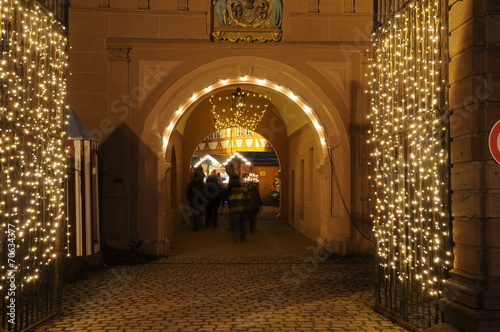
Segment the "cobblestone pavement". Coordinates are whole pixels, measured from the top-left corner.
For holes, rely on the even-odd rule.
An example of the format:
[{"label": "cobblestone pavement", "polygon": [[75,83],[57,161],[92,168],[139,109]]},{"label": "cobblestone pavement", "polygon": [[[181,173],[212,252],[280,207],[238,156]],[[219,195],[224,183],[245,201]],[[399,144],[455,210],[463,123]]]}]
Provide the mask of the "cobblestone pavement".
[{"label": "cobblestone pavement", "polygon": [[204,229],[196,232],[190,230],[189,225],[182,225],[173,238],[171,255],[144,265],[110,267],[90,274],[85,279],[65,284],[62,314],[36,329],[40,331],[275,331],[407,331],[373,311],[373,268],[370,258],[355,257],[345,258],[338,257],[322,258],[315,255],[314,247],[315,243],[287,225],[276,223],[273,211],[264,211],[254,234],[248,234],[246,242],[233,244],[228,224],[223,220],[218,228]]}]

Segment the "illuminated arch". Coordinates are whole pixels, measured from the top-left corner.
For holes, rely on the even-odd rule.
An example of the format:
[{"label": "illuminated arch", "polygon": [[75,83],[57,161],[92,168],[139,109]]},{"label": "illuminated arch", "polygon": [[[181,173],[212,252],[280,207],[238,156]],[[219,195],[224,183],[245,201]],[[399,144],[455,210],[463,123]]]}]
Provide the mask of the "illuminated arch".
[{"label": "illuminated arch", "polygon": [[[312,67],[305,70],[299,70],[287,64],[267,58],[255,56],[232,56],[195,64],[190,68],[177,67],[176,72],[178,76],[171,75],[168,79],[159,80],[157,85],[146,97],[139,110],[140,114],[147,114],[141,126],[139,137],[145,138],[148,132],[153,129],[161,132],[165,141],[169,142],[169,135],[175,127],[181,115],[198,100],[209,92],[204,89],[222,88],[223,77],[237,84],[246,84],[258,86],[265,84],[273,91],[280,92],[286,90],[291,101],[296,104],[307,114],[311,112],[312,116],[308,115],[308,119],[318,133],[318,127],[321,127],[322,135],[316,135],[329,142],[336,141],[333,155],[341,158],[336,158],[340,165],[346,172],[342,186],[349,187],[350,183],[350,163],[351,157],[348,125],[351,114],[349,107],[343,101],[339,92],[329,85],[320,85],[312,77],[318,73]],[[323,156],[327,156],[325,141],[321,141]]]},{"label": "illuminated arch", "polygon": [[[161,149],[157,153],[165,157],[171,134],[184,112],[192,110],[195,105],[215,89],[222,89],[234,85],[243,85],[264,86],[289,98],[292,103],[297,105],[307,116],[308,120],[315,128],[314,133],[321,144],[323,159],[321,163],[327,168],[317,165],[317,170],[328,172],[327,167],[329,151],[339,175],[340,183],[347,205],[350,205],[351,179],[351,152],[349,135],[347,128],[351,114],[350,110],[343,101],[338,91],[330,86],[321,86],[312,78],[317,72],[312,68],[305,71],[301,71],[284,63],[262,57],[252,56],[234,56],[217,59],[196,65],[174,78],[159,81],[157,85],[145,99],[138,113],[147,114],[139,136],[142,142],[150,130],[156,130],[162,134],[163,144]],[[333,145],[331,150],[328,145]]]},{"label": "illuminated arch", "polygon": [[299,96],[290,89],[269,80],[246,75],[243,76],[221,79],[216,82],[209,85],[200,90],[193,93],[192,96],[183,101],[175,112],[170,117],[168,126],[163,130],[163,141],[162,154],[164,154],[167,147],[170,136],[177,123],[185,111],[191,107],[196,101],[202,99],[210,93],[219,89],[225,88],[229,86],[243,84],[264,87],[279,93],[287,97],[294,103],[299,106],[306,115],[308,119],[313,125],[316,133],[321,143],[321,146],[325,155],[327,152],[327,146],[326,141],[327,135],[325,127],[322,125],[318,116],[310,106]]},{"label": "illuminated arch", "polygon": [[[170,162],[173,143],[178,137],[174,130],[178,125],[181,132],[184,121],[178,121],[185,116],[190,116],[200,103],[207,99],[207,95],[240,85],[267,89],[276,93],[280,98],[289,100],[297,112],[302,111],[311,127],[312,133],[322,155],[315,166],[316,176],[322,176],[319,189],[329,193],[328,195],[320,195],[318,205],[329,209],[329,213],[325,213],[320,216],[318,244],[321,248],[328,246],[343,254],[351,230],[348,212],[340,206],[333,211],[331,202],[341,203],[340,191],[335,189],[331,172],[334,165],[343,195],[342,201],[350,207],[351,185],[351,153],[348,130],[351,114],[349,109],[338,92],[331,85],[321,85],[312,78],[318,73],[312,68],[301,71],[286,64],[274,60],[253,56],[234,56],[197,64],[187,68],[178,67],[175,74],[163,80],[159,80],[157,85],[146,97],[140,107],[139,113],[144,115],[139,135],[142,143],[151,130],[155,130],[161,133],[163,144],[157,149],[159,167],[158,178],[158,195],[162,195],[164,189],[162,184],[171,166]],[[161,232],[167,212],[160,206],[155,228]],[[283,218],[287,218],[289,207],[286,199],[282,206]],[[165,233],[159,241],[169,242]],[[284,182],[289,180],[289,174],[284,171]],[[148,194],[146,190],[138,195]],[[146,147],[141,143],[140,150]]]}]

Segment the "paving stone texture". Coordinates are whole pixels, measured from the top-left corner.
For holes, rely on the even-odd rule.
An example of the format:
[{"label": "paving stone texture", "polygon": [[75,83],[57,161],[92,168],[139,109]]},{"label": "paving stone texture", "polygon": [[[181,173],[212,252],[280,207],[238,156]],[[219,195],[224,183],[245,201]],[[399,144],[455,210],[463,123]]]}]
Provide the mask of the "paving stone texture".
[{"label": "paving stone texture", "polygon": [[247,242],[233,243],[227,217],[221,221],[219,227],[192,231],[190,225],[184,224],[175,232],[172,242],[172,254],[143,265],[109,267],[89,274],[83,279],[65,284],[62,314],[32,331],[125,331],[129,332],[158,331],[408,331],[373,311],[373,263],[369,257],[321,257],[315,254],[315,243],[287,224],[276,223],[273,209],[267,208],[262,213],[255,233],[247,234]]}]

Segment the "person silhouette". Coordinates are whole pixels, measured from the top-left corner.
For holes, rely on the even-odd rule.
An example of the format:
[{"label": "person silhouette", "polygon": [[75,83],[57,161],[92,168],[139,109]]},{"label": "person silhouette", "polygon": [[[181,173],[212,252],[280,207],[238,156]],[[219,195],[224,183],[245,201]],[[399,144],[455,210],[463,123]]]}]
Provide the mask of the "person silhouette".
[{"label": "person silhouette", "polygon": [[205,185],[203,181],[204,178],[202,174],[198,172],[194,172],[192,175],[191,180],[187,185],[185,194],[186,198],[189,203],[191,216],[192,216],[193,230],[198,230],[201,225],[201,220],[203,212],[208,203],[207,198],[205,194]]},{"label": "person silhouette", "polygon": [[248,185],[249,206],[248,211],[249,223],[250,233],[254,233],[256,229],[256,225],[257,217],[262,208],[262,200],[259,191],[258,187],[258,183],[252,182]]},{"label": "person silhouette", "polygon": [[242,184],[239,180],[239,177],[233,177],[232,181],[232,185],[230,190],[228,194],[228,202],[231,222],[233,234],[233,241],[235,244],[238,240],[243,242],[246,241],[245,234],[246,236],[246,229],[248,221],[248,215],[249,201],[248,190]]},{"label": "person silhouette", "polygon": [[207,177],[206,181],[205,190],[205,195],[207,198],[208,202],[205,209],[206,213],[205,226],[208,229],[212,223],[214,227],[218,227],[218,212],[221,202],[223,198],[223,189],[219,178],[214,171],[211,175]]}]

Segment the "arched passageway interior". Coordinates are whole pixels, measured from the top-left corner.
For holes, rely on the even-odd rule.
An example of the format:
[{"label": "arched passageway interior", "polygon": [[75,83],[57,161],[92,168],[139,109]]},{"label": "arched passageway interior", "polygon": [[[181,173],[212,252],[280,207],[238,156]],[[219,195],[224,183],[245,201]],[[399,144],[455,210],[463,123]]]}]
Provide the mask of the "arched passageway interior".
[{"label": "arched passageway interior", "polygon": [[[338,194],[333,188],[330,176],[330,163],[327,144],[327,132],[318,114],[304,100],[287,88],[265,80],[243,76],[231,79],[220,80],[199,90],[176,106],[164,128],[162,136],[163,145],[159,160],[167,165],[165,181],[171,185],[165,188],[167,196],[180,198],[175,202],[171,199],[163,204],[166,213],[158,212],[166,216],[160,223],[167,224],[165,237],[168,239],[186,216],[186,202],[181,200],[189,177],[189,171],[193,153],[204,138],[214,132],[214,117],[211,112],[210,97],[215,95],[232,94],[236,88],[257,93],[268,94],[271,100],[267,110],[254,130],[269,142],[280,159],[280,196],[281,210],[279,214],[280,221],[291,225],[318,244],[321,249],[339,253],[346,253],[350,230],[349,220],[343,217],[343,208],[340,204],[333,208],[333,202]],[[348,150],[344,147],[334,153],[342,156],[339,163],[344,163],[349,160]],[[346,167],[341,167],[343,181],[349,180]],[[175,173],[170,171],[175,164]]]},{"label": "arched passageway interior", "polygon": [[268,205],[279,206],[280,200],[280,163],[279,158],[270,142],[254,131],[239,127],[230,127],[216,130],[201,141],[193,153],[190,169],[194,172],[203,173],[206,182],[209,176],[216,176],[215,180],[220,188],[225,191],[230,182],[231,176],[238,176],[245,187],[255,188],[259,192],[262,203]]}]

